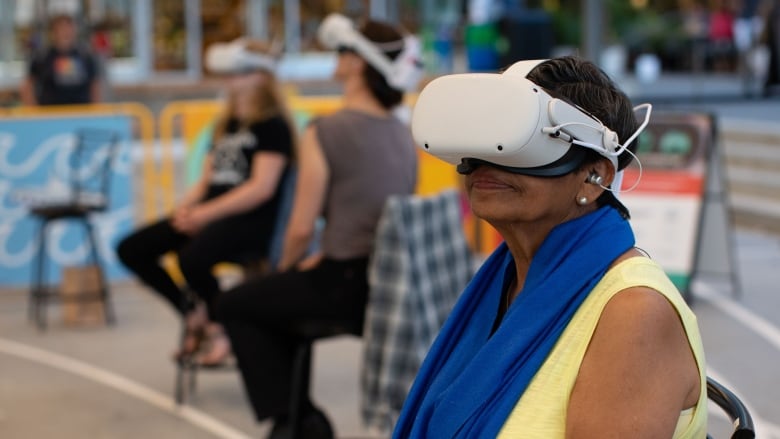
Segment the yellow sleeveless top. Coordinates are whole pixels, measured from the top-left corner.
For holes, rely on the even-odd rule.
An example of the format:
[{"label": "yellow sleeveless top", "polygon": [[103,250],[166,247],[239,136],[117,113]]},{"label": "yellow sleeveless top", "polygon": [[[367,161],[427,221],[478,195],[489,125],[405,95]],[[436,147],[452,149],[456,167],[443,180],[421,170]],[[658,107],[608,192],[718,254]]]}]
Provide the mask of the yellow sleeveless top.
[{"label": "yellow sleeveless top", "polygon": [[582,304],[556,343],[550,354],[532,380],[499,432],[498,438],[542,438],[547,439],[564,438],[568,404],[583,358],[601,314],[607,303],[615,294],[629,287],[642,286],[651,288],[665,296],[678,312],[700,372],[701,382],[701,392],[696,406],[681,412],[673,438],[678,439],[706,438],[707,420],[706,374],[703,347],[695,315],[691,311],[678,291],[657,263],[645,257],[633,257],[623,261],[608,271]]}]

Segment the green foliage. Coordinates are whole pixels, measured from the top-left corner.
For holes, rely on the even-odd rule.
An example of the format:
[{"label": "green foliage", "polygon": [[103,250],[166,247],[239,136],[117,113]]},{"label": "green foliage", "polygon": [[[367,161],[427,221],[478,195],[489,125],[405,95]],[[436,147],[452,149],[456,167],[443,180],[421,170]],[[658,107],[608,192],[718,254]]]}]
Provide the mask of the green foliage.
[{"label": "green foliage", "polygon": [[566,8],[562,7],[554,11],[548,11],[551,12],[554,31],[555,41],[557,45],[565,45],[578,47],[580,44],[582,27],[580,18],[579,11],[573,9],[579,9],[578,5],[576,8]]},{"label": "green foliage", "polygon": [[[629,0],[604,0],[603,5],[606,9],[604,13],[605,26],[604,33],[604,39],[606,43],[621,43],[627,46],[641,48],[645,50],[659,50],[666,45],[677,41],[682,38],[682,34],[679,17],[674,14],[666,14],[659,12],[659,8],[648,7],[641,9],[634,8]],[[557,10],[548,10],[552,15],[556,44],[563,45],[580,46],[582,35],[582,10],[581,1],[568,0],[560,0]]]}]

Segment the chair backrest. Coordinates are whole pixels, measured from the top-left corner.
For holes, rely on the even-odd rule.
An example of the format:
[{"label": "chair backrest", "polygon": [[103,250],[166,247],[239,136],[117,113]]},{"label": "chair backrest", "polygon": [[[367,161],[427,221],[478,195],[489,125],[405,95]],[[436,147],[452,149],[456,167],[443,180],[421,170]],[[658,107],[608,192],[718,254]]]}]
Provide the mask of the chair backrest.
[{"label": "chair backrest", "polygon": [[114,130],[91,128],[77,129],[75,135],[75,143],[69,162],[69,173],[70,195],[72,204],[85,204],[96,211],[108,207],[113,160],[119,145],[119,134]]},{"label": "chair backrest", "polygon": [[473,275],[475,264],[463,231],[460,195],[453,189],[430,196],[393,196],[388,199],[377,227],[374,251],[369,266],[369,278],[370,292],[363,337],[364,341],[363,366],[361,371],[362,413],[364,424],[384,431],[389,430],[397,418],[406,395],[429,348],[459,295]]},{"label": "chair backrest", "polygon": [[734,426],[731,439],[751,439],[755,438],[755,433],[752,418],[747,408],[744,404],[734,393],[711,377],[707,377],[707,394],[708,398],[725,411]]}]

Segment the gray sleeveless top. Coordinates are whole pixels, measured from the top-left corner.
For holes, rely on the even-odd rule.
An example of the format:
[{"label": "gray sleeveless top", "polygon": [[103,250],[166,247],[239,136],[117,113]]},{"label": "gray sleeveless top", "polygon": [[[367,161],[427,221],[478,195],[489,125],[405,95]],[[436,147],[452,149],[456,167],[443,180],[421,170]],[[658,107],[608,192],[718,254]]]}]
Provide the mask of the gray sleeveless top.
[{"label": "gray sleeveless top", "polygon": [[409,128],[394,116],[380,117],[352,110],[342,110],[336,113],[313,121],[330,173],[327,184],[323,215],[326,221],[322,237],[322,251],[326,257],[337,259],[368,257],[372,250],[376,227],[386,199],[392,194],[412,194],[415,188],[417,171],[417,154]]}]

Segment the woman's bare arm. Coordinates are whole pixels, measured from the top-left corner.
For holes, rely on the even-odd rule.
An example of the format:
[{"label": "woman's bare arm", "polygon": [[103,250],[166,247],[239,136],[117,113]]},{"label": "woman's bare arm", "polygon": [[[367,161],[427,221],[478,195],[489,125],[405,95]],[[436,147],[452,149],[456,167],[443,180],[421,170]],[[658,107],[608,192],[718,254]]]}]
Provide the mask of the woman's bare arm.
[{"label": "woman's bare arm", "polygon": [[695,405],[698,399],[700,387],[698,368],[682,324],[675,309],[660,293],[646,287],[635,287],[620,292],[606,305],[584,358],[570,400],[567,419],[567,438],[671,438],[681,411]]},{"label": "woman's bare arm", "polygon": [[300,261],[305,254],[315,230],[316,221],[321,212],[325,197],[326,188],[330,173],[327,163],[317,136],[316,128],[310,125],[305,131],[301,139],[298,158],[299,168],[292,212],[289,224],[286,232],[282,254],[278,268],[281,272],[288,269]]}]

